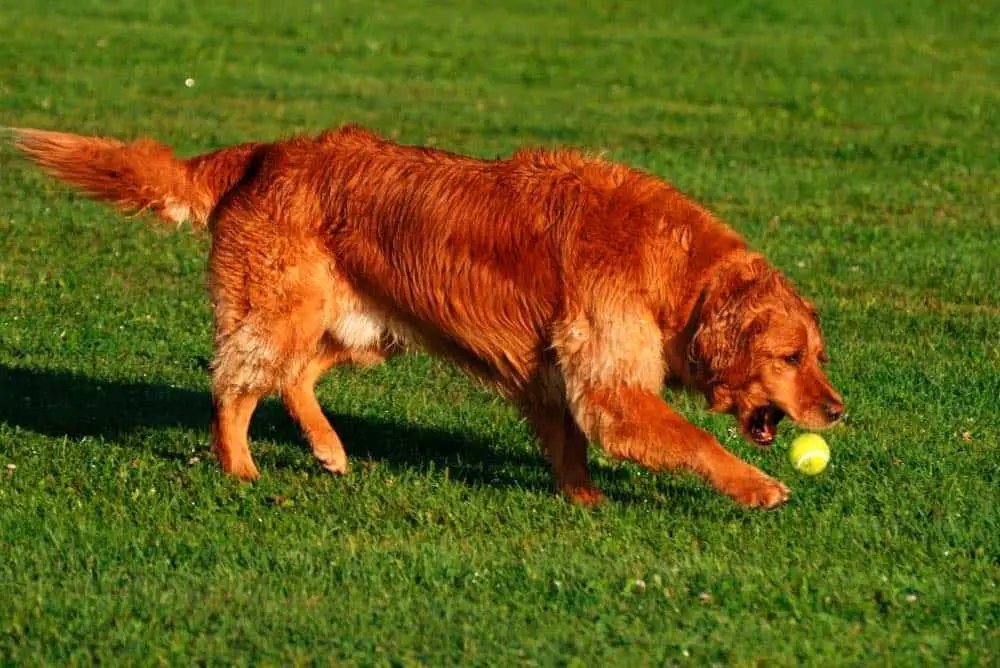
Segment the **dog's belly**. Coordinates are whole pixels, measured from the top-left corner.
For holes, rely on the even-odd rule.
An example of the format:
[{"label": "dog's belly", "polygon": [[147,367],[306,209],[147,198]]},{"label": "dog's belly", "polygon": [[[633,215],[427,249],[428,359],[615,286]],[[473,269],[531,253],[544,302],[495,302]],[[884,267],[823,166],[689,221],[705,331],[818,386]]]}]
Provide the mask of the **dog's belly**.
[{"label": "dog's belly", "polygon": [[354,310],[335,314],[329,333],[338,343],[350,350],[355,350],[382,347],[389,331],[383,319],[373,311],[359,307]]},{"label": "dog's belly", "polygon": [[432,354],[450,359],[476,378],[495,387],[504,395],[515,395],[537,372],[541,344],[506,334],[497,337],[496,341],[487,340],[482,336],[471,342],[460,338],[444,329],[441,323],[418,319],[411,314],[391,309],[396,305],[377,306],[362,298],[354,309],[340,312],[333,318],[328,334],[348,351],[376,351],[382,359],[404,350],[422,349]]}]

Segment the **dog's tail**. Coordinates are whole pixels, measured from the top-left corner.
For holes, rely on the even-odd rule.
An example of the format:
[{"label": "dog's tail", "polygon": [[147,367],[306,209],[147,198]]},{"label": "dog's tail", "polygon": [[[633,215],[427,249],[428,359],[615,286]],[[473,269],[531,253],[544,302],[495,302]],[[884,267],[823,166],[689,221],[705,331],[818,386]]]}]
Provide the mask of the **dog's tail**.
[{"label": "dog's tail", "polygon": [[11,129],[15,148],[48,173],[80,190],[90,198],[107,202],[121,210],[129,212],[153,211],[164,219],[178,223],[190,220],[194,226],[205,226],[211,213],[225,193],[243,178],[263,144],[252,143],[233,146],[185,160],[177,158],[169,147],[151,140],[143,140],[127,143],[111,138],[93,137],[32,129]]}]

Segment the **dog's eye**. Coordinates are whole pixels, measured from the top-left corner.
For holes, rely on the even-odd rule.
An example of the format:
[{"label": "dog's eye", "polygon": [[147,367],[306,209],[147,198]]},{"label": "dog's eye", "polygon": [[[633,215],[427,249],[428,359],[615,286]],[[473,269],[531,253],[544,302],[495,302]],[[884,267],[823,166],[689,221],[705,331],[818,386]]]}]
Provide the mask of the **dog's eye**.
[{"label": "dog's eye", "polygon": [[784,361],[788,364],[792,366],[798,366],[801,361],[801,352],[795,352],[795,353],[788,355],[784,357]]}]

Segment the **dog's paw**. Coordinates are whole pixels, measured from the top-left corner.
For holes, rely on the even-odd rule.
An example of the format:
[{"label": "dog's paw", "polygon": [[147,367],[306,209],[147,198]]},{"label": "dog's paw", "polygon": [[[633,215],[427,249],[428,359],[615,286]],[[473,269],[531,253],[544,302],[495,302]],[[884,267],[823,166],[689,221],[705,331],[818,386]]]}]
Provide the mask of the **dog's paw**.
[{"label": "dog's paw", "polygon": [[348,467],[348,462],[346,453],[340,452],[317,458],[324,468],[332,474],[339,476],[346,474]]},{"label": "dog's paw", "polygon": [[789,489],[782,483],[759,471],[755,470],[751,474],[730,483],[724,491],[737,502],[747,507],[768,509],[777,507],[788,500],[790,493]]},{"label": "dog's paw", "polygon": [[233,462],[227,465],[223,463],[223,469],[226,474],[234,476],[243,482],[251,482],[259,480],[261,476],[255,464],[250,460],[245,461]]},{"label": "dog's paw", "polygon": [[561,490],[571,501],[582,506],[589,507],[593,507],[601,504],[605,502],[606,498],[594,485],[563,485]]},{"label": "dog's paw", "polygon": [[344,475],[348,469],[348,458],[342,444],[334,434],[320,437],[311,436],[309,438],[315,458],[327,471],[336,476]]}]

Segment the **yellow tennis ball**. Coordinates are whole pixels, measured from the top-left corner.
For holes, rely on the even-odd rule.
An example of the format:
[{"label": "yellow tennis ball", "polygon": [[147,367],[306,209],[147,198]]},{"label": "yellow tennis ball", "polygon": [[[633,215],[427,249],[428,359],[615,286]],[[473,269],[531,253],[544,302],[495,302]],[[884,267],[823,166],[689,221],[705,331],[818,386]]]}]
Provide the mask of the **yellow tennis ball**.
[{"label": "yellow tennis ball", "polygon": [[807,475],[817,475],[825,469],[830,459],[830,449],[822,436],[814,433],[807,433],[799,436],[794,440],[789,451],[789,458],[793,466],[799,471]]}]

